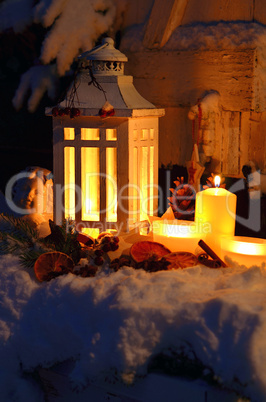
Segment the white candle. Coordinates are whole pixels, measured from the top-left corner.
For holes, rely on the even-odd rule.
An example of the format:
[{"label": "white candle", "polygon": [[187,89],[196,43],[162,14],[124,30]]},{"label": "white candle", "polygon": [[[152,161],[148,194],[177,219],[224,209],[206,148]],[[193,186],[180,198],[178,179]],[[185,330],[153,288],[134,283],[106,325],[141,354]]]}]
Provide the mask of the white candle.
[{"label": "white candle", "polygon": [[221,253],[223,260],[225,256],[227,256],[240,265],[244,265],[248,268],[254,265],[261,265],[263,262],[266,263],[266,240],[264,239],[247,237],[239,236],[233,236],[231,237],[226,237],[222,238],[221,243]]},{"label": "white candle", "polygon": [[168,220],[155,220],[152,224],[152,228],[153,240],[160,243],[164,245],[172,252],[181,251],[185,251],[189,252],[194,253],[198,247],[198,243],[200,239],[205,239],[205,235],[199,232],[197,225],[193,222],[181,220]]},{"label": "white candle", "polygon": [[210,188],[197,193],[196,197],[195,218],[195,223],[200,227],[205,228],[205,234],[207,231],[206,242],[220,257],[221,250],[220,246],[221,236],[234,236],[235,230],[235,225],[236,205],[237,199],[236,195],[223,188],[215,187],[217,188]]}]

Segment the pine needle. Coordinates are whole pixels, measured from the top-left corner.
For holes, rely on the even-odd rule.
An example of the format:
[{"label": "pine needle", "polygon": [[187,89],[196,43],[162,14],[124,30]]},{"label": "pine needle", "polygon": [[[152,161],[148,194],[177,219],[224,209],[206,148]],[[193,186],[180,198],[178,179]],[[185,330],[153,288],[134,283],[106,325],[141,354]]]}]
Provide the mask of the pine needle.
[{"label": "pine needle", "polygon": [[40,255],[46,252],[53,251],[59,251],[68,255],[73,259],[76,264],[79,261],[80,257],[81,246],[77,239],[77,234],[74,223],[74,221],[64,220],[61,226],[57,225],[51,220],[49,222],[51,234],[45,238],[40,238],[37,230],[28,222],[22,219],[6,214],[0,214],[0,216],[4,222],[4,226],[0,232],[0,254],[14,254],[19,256],[21,265],[27,268],[32,268],[35,262]]}]

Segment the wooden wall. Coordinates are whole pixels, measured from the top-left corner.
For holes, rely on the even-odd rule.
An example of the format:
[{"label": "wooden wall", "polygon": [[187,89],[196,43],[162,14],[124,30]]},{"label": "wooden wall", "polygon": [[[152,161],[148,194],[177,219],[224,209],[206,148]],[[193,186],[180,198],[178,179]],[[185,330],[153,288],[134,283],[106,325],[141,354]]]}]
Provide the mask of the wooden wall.
[{"label": "wooden wall", "polygon": [[[168,25],[168,21],[164,24],[170,29],[175,29],[175,24],[181,25],[185,25],[197,22],[233,21],[256,21],[266,25],[266,13],[265,0],[178,0],[128,0],[123,10],[123,21],[121,21],[120,29],[123,30],[133,25],[146,24],[146,26],[154,24],[154,31],[156,29],[157,20],[163,19],[167,12],[170,19],[171,13],[170,7],[180,14],[175,21],[171,20],[172,26]],[[118,0],[118,13],[122,14],[119,5],[121,0]]]},{"label": "wooden wall", "polygon": [[162,164],[166,165],[170,163],[184,165],[190,158],[192,150],[192,123],[188,118],[188,112],[190,108],[205,91],[215,90],[219,92],[221,97],[221,114],[216,119],[215,133],[216,145],[212,163],[208,168],[217,173],[222,172],[226,175],[240,177],[243,164],[252,159],[256,161],[262,170],[264,166],[266,144],[264,142],[266,94],[264,84],[256,75],[256,65],[257,49],[252,49],[237,51],[230,50],[214,51],[185,51],[173,53],[160,50],[154,50],[129,54],[130,64],[126,67],[128,73],[134,76],[134,85],[141,94],[158,107],[164,107],[166,111],[166,116],[160,119],[159,166]]},{"label": "wooden wall", "polygon": [[[210,23],[219,21],[228,22],[236,21],[249,22],[256,21],[266,25],[266,0],[237,0],[233,1],[217,0],[166,0],[148,0],[142,3],[138,0],[135,5],[131,2],[126,14],[132,10],[126,26],[140,24],[143,28],[142,50],[129,52],[126,48],[120,49],[128,55],[129,61],[126,65],[126,74],[133,75],[135,88],[148,100],[157,106],[165,108],[166,114],[160,121],[159,154],[159,165],[176,164],[184,165],[190,158],[192,150],[192,124],[187,115],[189,110],[204,93],[213,90],[218,91],[221,97],[221,112],[215,122],[215,151],[209,169],[229,176],[240,177],[243,164],[250,160],[255,160],[261,169],[265,168],[266,151],[265,137],[266,83],[261,70],[266,68],[260,60],[266,59],[263,48],[208,50],[199,50],[165,51],[164,45],[178,26],[202,22]],[[138,13],[135,9],[139,4]]]},{"label": "wooden wall", "polygon": [[221,172],[225,175],[233,177],[242,177],[241,167],[250,160],[256,161],[260,170],[265,170],[266,166],[266,143],[265,138],[266,116],[266,112],[259,112],[246,111],[242,112],[228,111],[222,111],[220,115],[216,117],[216,138],[215,151],[212,163],[209,169],[214,172]]}]

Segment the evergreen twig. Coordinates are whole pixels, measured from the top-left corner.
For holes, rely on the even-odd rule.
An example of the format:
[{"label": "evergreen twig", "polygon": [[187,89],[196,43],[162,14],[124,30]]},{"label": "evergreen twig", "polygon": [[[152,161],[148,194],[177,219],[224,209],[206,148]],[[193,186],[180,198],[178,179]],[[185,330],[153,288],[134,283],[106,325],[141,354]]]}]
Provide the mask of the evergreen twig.
[{"label": "evergreen twig", "polygon": [[46,252],[53,251],[59,251],[71,256],[75,263],[79,262],[81,247],[77,239],[77,233],[74,228],[74,224],[72,221],[64,220],[61,226],[56,225],[53,221],[49,221],[51,232],[51,234],[44,238],[40,238],[37,230],[28,222],[20,218],[14,217],[13,215],[1,214],[1,217],[5,224],[3,229],[0,232],[0,254],[7,254],[9,253],[18,255],[20,260],[21,265],[27,268],[33,267],[35,262],[40,255]]}]

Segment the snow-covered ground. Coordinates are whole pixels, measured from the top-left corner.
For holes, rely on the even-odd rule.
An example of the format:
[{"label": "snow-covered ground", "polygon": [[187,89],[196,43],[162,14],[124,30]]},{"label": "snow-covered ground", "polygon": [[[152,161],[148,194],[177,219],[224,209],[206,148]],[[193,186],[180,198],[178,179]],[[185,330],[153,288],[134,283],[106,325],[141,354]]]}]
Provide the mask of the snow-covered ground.
[{"label": "snow-covered ground", "polygon": [[[192,366],[202,367],[202,374],[209,378],[213,372],[220,383],[255,401],[266,401],[266,374],[265,370],[266,352],[266,270],[264,265],[248,269],[232,264],[230,268],[210,269],[200,265],[182,270],[166,271],[151,273],[126,267],[113,274],[106,269],[94,278],[82,278],[70,274],[54,279],[47,283],[38,283],[32,271],[20,267],[17,256],[5,255],[0,258],[0,356],[1,363],[0,392],[2,401],[43,401],[43,394],[36,381],[26,374],[41,368],[49,368],[60,362],[72,362],[72,366],[67,375],[72,387],[79,391],[79,395],[90,392],[95,384],[120,384],[129,391],[139,389],[136,398],[130,400],[155,401],[146,396],[150,381],[154,386],[160,384],[159,377],[165,386],[165,396],[169,390],[172,379],[149,374],[145,383],[145,375],[154,368],[172,367],[178,369],[175,365],[180,359]],[[173,395],[173,401],[182,400]],[[92,388],[86,388],[89,381]],[[106,400],[92,398],[88,400]],[[182,382],[179,389],[186,384]]]}]

